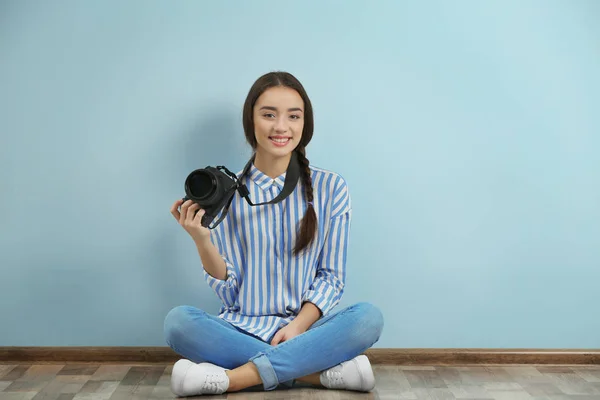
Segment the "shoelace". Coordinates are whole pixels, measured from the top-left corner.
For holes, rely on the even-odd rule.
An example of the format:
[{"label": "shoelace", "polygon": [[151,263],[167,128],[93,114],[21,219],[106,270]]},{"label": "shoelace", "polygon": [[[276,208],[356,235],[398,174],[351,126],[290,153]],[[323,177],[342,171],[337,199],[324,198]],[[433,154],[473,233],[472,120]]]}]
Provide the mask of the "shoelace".
[{"label": "shoelace", "polygon": [[206,380],[203,385],[203,392],[215,394],[220,394],[222,391],[222,385],[225,381],[225,380],[222,374],[206,374]]},{"label": "shoelace", "polygon": [[344,366],[339,365],[326,371],[325,374],[330,388],[343,388],[345,383],[344,383],[342,371]]}]

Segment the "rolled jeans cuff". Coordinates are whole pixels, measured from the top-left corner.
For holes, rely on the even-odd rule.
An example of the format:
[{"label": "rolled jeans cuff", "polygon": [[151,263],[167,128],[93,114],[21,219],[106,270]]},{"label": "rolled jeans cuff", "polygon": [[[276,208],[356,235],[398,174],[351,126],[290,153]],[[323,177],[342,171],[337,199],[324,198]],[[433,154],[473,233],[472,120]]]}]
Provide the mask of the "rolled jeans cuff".
[{"label": "rolled jeans cuff", "polygon": [[279,382],[275,371],[270,361],[264,353],[260,353],[248,360],[254,363],[258,371],[263,383],[264,389],[268,391],[277,388]]}]

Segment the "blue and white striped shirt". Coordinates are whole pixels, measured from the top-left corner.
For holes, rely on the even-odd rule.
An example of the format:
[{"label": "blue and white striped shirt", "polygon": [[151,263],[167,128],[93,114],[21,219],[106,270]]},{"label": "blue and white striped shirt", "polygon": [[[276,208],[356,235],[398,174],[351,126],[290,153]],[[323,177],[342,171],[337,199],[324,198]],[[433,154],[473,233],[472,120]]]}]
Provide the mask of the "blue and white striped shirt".
[{"label": "blue and white striped shirt", "polygon": [[[350,197],[345,180],[337,174],[310,165],[314,197],[313,203],[317,215],[318,229],[313,243],[297,256],[293,254],[299,224],[307,207],[302,178],[291,195],[279,203],[257,206],[251,206],[236,192],[227,216],[211,233],[211,239],[225,260],[228,274],[225,281],[213,277],[204,271],[205,279],[223,303],[218,316],[239,328],[268,342],[278,330],[294,319],[300,312],[303,302],[308,301],[317,306],[324,315],[340,302],[344,289],[346,270],[346,259],[352,210]],[[283,188],[286,172],[273,180],[253,165],[243,180],[250,193],[253,203],[269,201],[278,195]]]}]

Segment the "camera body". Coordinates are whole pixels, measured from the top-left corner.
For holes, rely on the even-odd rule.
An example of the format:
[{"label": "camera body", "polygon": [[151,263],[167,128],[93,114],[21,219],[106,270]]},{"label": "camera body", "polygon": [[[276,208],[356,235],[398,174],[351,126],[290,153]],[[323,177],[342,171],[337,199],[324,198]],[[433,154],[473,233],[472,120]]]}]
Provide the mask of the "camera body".
[{"label": "camera body", "polygon": [[236,176],[224,167],[209,167],[194,170],[188,176],[185,181],[185,191],[186,195],[183,200],[191,200],[199,205],[205,212],[201,222],[202,226],[208,227],[220,212],[230,201],[239,185]]}]

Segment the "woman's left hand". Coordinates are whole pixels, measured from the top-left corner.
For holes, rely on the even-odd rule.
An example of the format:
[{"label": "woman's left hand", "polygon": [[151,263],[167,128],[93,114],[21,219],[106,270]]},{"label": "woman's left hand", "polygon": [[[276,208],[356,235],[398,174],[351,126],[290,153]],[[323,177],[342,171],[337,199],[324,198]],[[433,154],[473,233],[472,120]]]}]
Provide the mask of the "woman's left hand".
[{"label": "woman's left hand", "polygon": [[274,336],[271,343],[272,346],[275,346],[280,343],[284,342],[293,338],[305,332],[305,329],[299,326],[292,321],[287,325],[279,330]]}]

